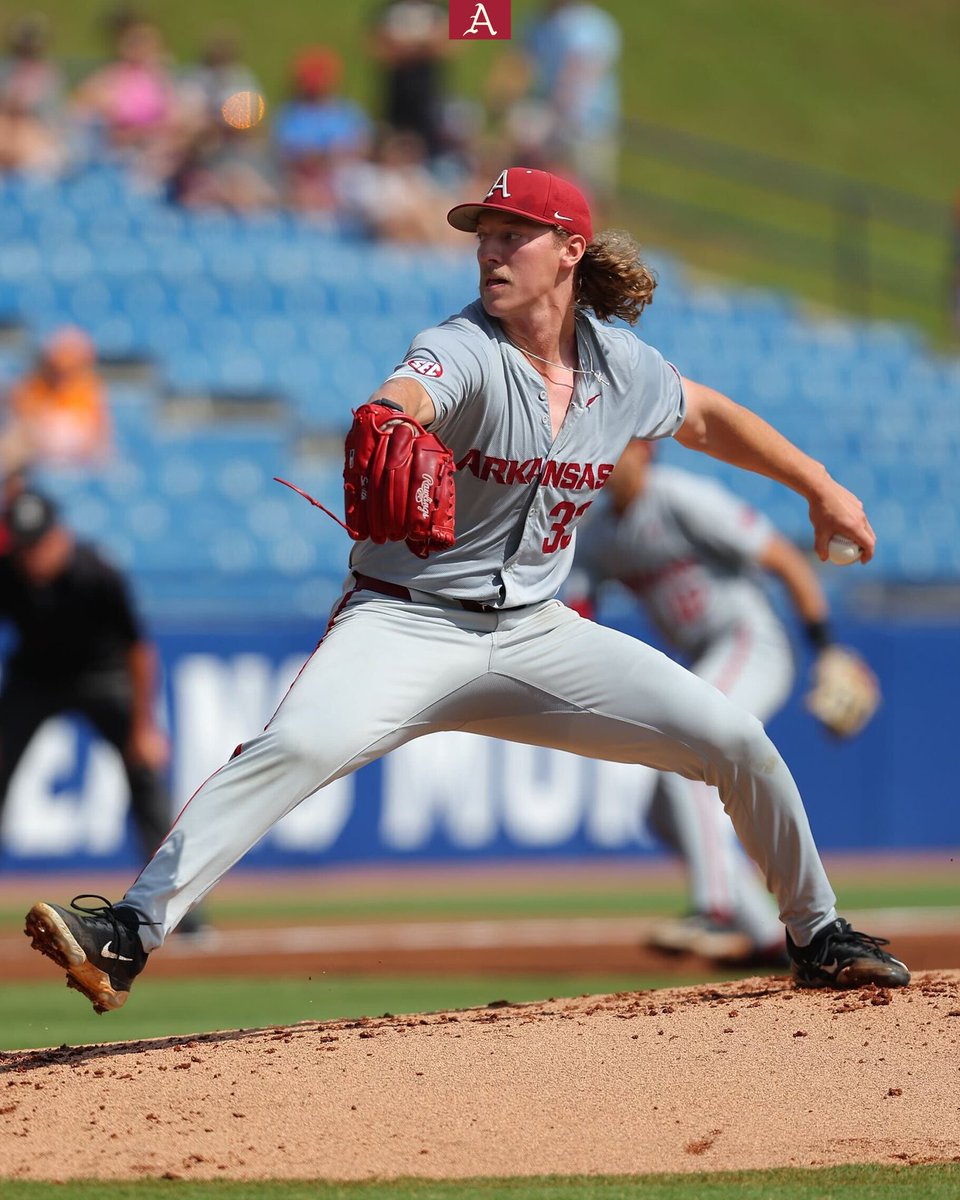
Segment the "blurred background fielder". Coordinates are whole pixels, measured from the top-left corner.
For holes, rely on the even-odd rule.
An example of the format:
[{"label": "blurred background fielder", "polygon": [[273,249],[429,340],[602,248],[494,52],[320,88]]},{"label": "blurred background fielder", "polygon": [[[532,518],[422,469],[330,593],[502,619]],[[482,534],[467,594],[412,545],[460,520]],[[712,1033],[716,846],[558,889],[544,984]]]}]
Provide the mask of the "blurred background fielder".
[{"label": "blurred background fielder", "polygon": [[[812,565],[794,544],[777,532],[767,518],[715,481],[675,467],[653,464],[654,444],[637,438],[628,445],[579,535],[575,571],[568,589],[569,602],[581,612],[593,611],[598,590],[608,580],[622,584],[642,603],[654,626],[695,672],[766,723],[789,698],[796,676],[791,640],[766,593],[764,575],[774,575],[785,587],[795,613],[816,652],[831,655],[828,602]],[[690,914],[653,927],[649,943],[667,952],[691,951],[708,958],[740,965],[775,965],[785,960],[784,939],[774,905],[756,870],[743,853],[714,787],[662,772],[652,795],[648,819],[655,833],[685,860],[689,873]],[[832,730],[847,735],[860,731],[875,709],[879,694],[871,672],[850,650],[861,666],[862,691],[848,698],[836,697],[836,712],[857,713],[857,720]]]}]

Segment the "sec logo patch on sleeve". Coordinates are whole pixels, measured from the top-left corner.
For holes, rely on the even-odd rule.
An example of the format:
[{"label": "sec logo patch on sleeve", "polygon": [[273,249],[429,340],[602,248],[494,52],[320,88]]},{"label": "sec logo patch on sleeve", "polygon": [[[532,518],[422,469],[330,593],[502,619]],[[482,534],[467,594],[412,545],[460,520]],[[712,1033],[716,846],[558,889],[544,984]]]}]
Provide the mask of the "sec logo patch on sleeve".
[{"label": "sec logo patch on sleeve", "polygon": [[407,360],[406,365],[419,374],[428,377],[435,378],[439,378],[443,375],[443,370],[441,365],[435,361],[418,358]]}]

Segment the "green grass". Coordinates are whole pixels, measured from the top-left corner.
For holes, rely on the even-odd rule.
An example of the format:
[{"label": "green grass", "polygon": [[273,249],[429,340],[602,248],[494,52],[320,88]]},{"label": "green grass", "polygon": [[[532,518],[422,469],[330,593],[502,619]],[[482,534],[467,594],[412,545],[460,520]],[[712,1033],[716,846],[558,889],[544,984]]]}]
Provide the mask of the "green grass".
[{"label": "green grass", "polygon": [[277,1182],[234,1183],[229,1181],[199,1182],[144,1181],[135,1183],[81,1182],[62,1184],[4,1182],[4,1200],[158,1200],[164,1196],[177,1200],[489,1200],[494,1197],[515,1200],[748,1200],[894,1200],[955,1200],[960,1188],[960,1167],[952,1164],[908,1167],[850,1166],[804,1170],[784,1170],[634,1177],[535,1177],[527,1179],[485,1179],[446,1181],[406,1180],[365,1183]]},{"label": "green grass", "polygon": [[[273,977],[256,979],[220,977],[205,979],[150,979],[139,982],[125,1008],[98,1017],[84,998],[67,988],[53,966],[49,981],[0,985],[0,1047],[4,1050],[123,1041],[236,1029],[262,1028],[312,1021],[479,1007],[498,999],[516,1002],[694,984],[703,977],[660,977],[625,974],[597,976],[568,975],[415,977],[399,976],[329,976],[317,971],[297,979]],[[716,971],[712,978],[736,978]]]},{"label": "green grass", "polygon": [[[627,115],[949,204],[957,193],[955,133],[960,112],[960,83],[955,50],[960,35],[960,7],[952,0],[913,0],[908,5],[878,0],[672,0],[668,3],[604,0],[602,5],[620,21],[625,39],[621,89]],[[621,216],[647,245],[676,251],[709,271],[756,283],[792,289],[820,304],[856,303],[836,281],[832,259],[835,213],[805,205],[789,194],[775,196],[655,157],[641,141],[625,146],[623,180],[661,197],[661,204],[625,203]],[[289,0],[270,6],[251,0],[148,0],[142,7],[155,16],[179,62],[194,58],[206,30],[225,21],[239,33],[246,58],[261,77],[270,104],[285,95],[288,61],[305,44],[322,41],[338,48],[346,59],[345,92],[375,108],[377,73],[365,49],[365,31],[379,0],[359,0],[351,5],[317,4],[317,0]],[[874,222],[870,230],[871,253],[878,255],[868,302],[872,313],[917,320],[936,336],[947,337],[944,282],[949,250],[945,239],[919,238]],[[95,17],[106,7],[45,0],[57,34],[56,51],[76,59],[90,59],[104,50]],[[455,43],[450,69],[452,91],[476,101],[503,43]],[[752,225],[768,223],[783,229],[787,243],[796,236],[818,239],[819,250],[769,251]],[[515,40],[539,0],[512,0]],[[683,217],[672,197],[718,210]],[[37,8],[35,0],[7,0],[6,17]],[[732,232],[721,218],[725,212],[739,221],[741,233]],[[907,295],[907,277],[915,275],[920,296]]]},{"label": "green grass", "polygon": [[[560,887],[555,881],[517,885],[514,880],[476,884],[467,874],[462,885],[450,881],[443,887],[419,884],[413,879],[368,887],[361,891],[321,884],[316,888],[285,888],[281,879],[274,890],[223,888],[213,894],[208,906],[212,921],[228,925],[285,922],[318,924],[329,921],[360,920],[375,921],[646,916],[676,913],[682,910],[687,899],[679,878],[668,882],[652,881],[638,863],[635,883],[625,883],[622,873],[607,883],[597,876],[582,881],[574,875]],[[960,906],[960,878],[954,868],[931,868],[922,875],[878,871],[873,879],[860,872],[830,871],[843,910]],[[19,902],[0,905],[0,933],[20,931],[25,909],[40,895],[62,902],[59,891],[47,896],[48,886],[40,882]]]},{"label": "green grass", "polygon": [[[641,881],[642,869],[638,869],[637,887],[584,891],[573,888],[532,893],[504,891],[495,892],[453,891],[443,895],[385,892],[347,900],[323,897],[317,900],[285,896],[250,901],[213,899],[210,910],[215,920],[219,913],[233,921],[241,918],[262,919],[266,916],[315,921],[356,918],[394,920],[416,919],[589,917],[669,914],[682,910],[687,898],[679,886],[647,890]],[[842,886],[835,882],[844,909],[901,907],[960,906],[960,880],[936,879],[926,881],[853,882]]]},{"label": "green grass", "polygon": [[[642,869],[638,870],[638,888],[605,892],[546,888],[541,894],[518,891],[475,891],[468,885],[461,891],[452,883],[447,893],[421,892],[407,888],[381,889],[357,896],[338,896],[330,891],[312,894],[300,892],[251,893],[246,896],[222,890],[216,893],[207,906],[214,922],[265,924],[280,921],[315,924],[333,920],[436,920],[466,918],[534,918],[538,917],[644,915],[675,912],[683,908],[684,894],[680,886],[647,891],[642,884]],[[48,895],[46,886],[41,883],[20,903],[0,906],[0,931],[22,929],[24,911],[36,898],[65,902],[59,893]],[[954,892],[954,901],[960,903],[960,894]],[[938,901],[918,900],[924,904]]]}]

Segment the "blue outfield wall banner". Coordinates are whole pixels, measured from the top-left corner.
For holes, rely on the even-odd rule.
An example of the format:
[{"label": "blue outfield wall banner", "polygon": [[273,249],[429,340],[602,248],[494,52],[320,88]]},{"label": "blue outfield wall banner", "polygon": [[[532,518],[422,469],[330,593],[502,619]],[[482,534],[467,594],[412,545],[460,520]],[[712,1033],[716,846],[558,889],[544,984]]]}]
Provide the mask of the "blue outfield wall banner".
[{"label": "blue outfield wall banner", "polygon": [[[310,798],[275,826],[242,861],[256,867],[549,857],[651,856],[662,852],[645,828],[645,812],[657,778],[653,771],[452,732],[419,739]],[[823,850],[925,850],[960,845],[960,812],[950,760],[948,722],[960,668],[960,631],[954,624],[904,625],[858,623],[840,628],[842,638],[863,651],[881,679],[885,702],[869,730],[849,744],[832,741],[802,709],[802,685],[768,728],[798,780],[818,843]],[[166,627],[155,630],[163,668],[163,715],[171,736],[172,818],[207,776],[265,724],[318,638],[318,627],[305,623],[277,628]],[[0,870],[128,868],[138,866],[137,844],[130,827],[124,774],[114,750],[92,738],[83,723],[67,716],[47,723],[28,750],[12,783],[3,817]],[[627,631],[649,635],[644,625],[620,622]],[[809,663],[801,657],[801,680]]]}]

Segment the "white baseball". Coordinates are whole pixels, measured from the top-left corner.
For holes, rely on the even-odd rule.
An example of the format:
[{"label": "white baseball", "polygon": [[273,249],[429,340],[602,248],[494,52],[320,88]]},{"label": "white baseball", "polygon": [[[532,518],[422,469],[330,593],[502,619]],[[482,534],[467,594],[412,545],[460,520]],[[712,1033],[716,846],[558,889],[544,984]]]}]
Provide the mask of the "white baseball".
[{"label": "white baseball", "polygon": [[828,557],[831,562],[837,565],[848,565],[858,560],[862,553],[862,548],[853,540],[841,535],[834,535],[831,539],[828,546]]}]

